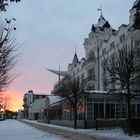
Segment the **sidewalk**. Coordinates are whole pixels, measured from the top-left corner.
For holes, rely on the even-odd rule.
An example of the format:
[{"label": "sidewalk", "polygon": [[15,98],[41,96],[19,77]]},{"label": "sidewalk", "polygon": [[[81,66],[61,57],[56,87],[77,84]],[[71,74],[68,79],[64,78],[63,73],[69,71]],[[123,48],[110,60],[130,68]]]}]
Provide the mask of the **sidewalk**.
[{"label": "sidewalk", "polygon": [[35,122],[37,121],[25,120],[20,120],[23,122],[30,125],[43,131],[49,132],[54,134],[63,136],[65,138],[72,140],[139,140],[140,138],[140,134],[139,136],[135,136],[131,137],[124,135],[122,131],[119,129],[107,130],[103,130],[87,129],[76,129],[76,130],[72,128],[60,126],[50,124]]}]

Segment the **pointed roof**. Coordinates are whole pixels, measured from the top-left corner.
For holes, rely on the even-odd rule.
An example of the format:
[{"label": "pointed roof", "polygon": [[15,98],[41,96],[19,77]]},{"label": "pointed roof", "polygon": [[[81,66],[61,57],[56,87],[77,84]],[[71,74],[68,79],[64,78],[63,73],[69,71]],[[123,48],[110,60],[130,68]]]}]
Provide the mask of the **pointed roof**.
[{"label": "pointed roof", "polygon": [[68,75],[68,72],[66,71],[55,70],[47,69],[49,71],[55,74],[65,77]]},{"label": "pointed roof", "polygon": [[73,59],[72,64],[77,65],[79,62],[78,57],[76,51]]},{"label": "pointed roof", "polygon": [[98,20],[97,26],[101,26],[102,27],[106,22],[106,21],[102,14],[101,14],[99,19]]},{"label": "pointed roof", "polygon": [[136,8],[139,4],[140,6],[140,0],[136,0],[134,3],[132,8]]},{"label": "pointed roof", "polygon": [[101,27],[105,27],[110,28],[111,27],[108,21],[104,18],[102,14],[101,14],[99,19],[98,20],[97,25],[95,26]]}]

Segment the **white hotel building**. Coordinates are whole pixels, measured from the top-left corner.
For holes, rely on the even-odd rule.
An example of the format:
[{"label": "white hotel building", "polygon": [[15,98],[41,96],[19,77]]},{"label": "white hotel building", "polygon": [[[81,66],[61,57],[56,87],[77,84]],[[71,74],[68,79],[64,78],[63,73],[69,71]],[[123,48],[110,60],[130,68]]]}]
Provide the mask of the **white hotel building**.
[{"label": "white hotel building", "polygon": [[[87,124],[94,126],[94,121],[100,118],[107,119],[126,118],[127,110],[125,104],[125,99],[121,100],[115,98],[115,95],[106,92],[106,88],[103,83],[102,73],[103,75],[102,67],[102,63],[104,56],[109,55],[114,53],[115,47],[118,48],[122,46],[124,42],[128,44],[133,40],[133,45],[140,45],[140,30],[135,28],[134,29],[135,21],[135,16],[140,10],[140,0],[136,0],[134,4],[130,10],[129,24],[127,25],[122,24],[117,31],[113,29],[108,21],[104,18],[102,14],[98,20],[97,24],[93,25],[89,34],[85,39],[83,44],[85,49],[85,58],[83,58],[79,62],[76,52],[72,63],[68,65],[68,70],[66,71],[48,70],[50,71],[63,77],[64,77],[68,74],[74,78],[79,79],[80,83],[84,83],[84,90],[89,91],[86,97],[83,105],[84,109],[78,111],[79,115],[79,121],[87,120]],[[52,110],[52,116],[58,114],[55,114],[55,110],[60,109],[59,115],[59,119],[64,121],[64,119],[68,121],[70,117],[72,109],[66,112],[65,111],[63,103],[63,100],[60,100],[59,108],[57,108],[58,102],[49,105],[46,109]],[[132,102],[133,117],[140,117],[140,98]],[[59,85],[57,82],[51,94],[55,94]],[[140,49],[137,56],[140,61]],[[52,117],[52,123],[56,121],[55,117]],[[57,118],[57,122],[61,123],[58,121],[58,117]]]}]

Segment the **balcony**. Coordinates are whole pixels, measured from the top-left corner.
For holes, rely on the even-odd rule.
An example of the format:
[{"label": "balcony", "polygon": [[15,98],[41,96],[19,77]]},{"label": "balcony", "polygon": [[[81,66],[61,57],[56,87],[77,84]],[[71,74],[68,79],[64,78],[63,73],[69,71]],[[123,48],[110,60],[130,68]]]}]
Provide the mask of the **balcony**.
[{"label": "balcony", "polygon": [[83,83],[84,89],[90,89],[94,90],[95,88],[95,76],[91,76],[87,77],[87,78],[83,80]]},{"label": "balcony", "polygon": [[93,57],[88,58],[85,62],[84,65],[85,66],[86,66],[91,63],[95,63],[95,58]]}]

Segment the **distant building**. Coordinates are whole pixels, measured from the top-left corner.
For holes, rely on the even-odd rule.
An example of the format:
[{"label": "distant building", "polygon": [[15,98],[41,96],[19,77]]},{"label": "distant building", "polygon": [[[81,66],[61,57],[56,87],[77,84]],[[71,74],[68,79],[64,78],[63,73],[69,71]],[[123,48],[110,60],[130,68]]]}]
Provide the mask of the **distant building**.
[{"label": "distant building", "polygon": [[24,119],[24,110],[20,109],[18,110],[18,114],[17,118],[20,119]]},{"label": "distant building", "polygon": [[23,102],[24,114],[24,118],[28,118],[28,111],[29,107],[35,100],[43,98],[46,98],[47,95],[45,94],[40,94],[42,93],[38,94],[35,93],[35,95],[32,90],[29,90],[25,95],[24,93]]},{"label": "distant building", "polygon": [[28,113],[28,119],[34,120],[38,120],[39,116],[38,111],[39,108],[44,107],[45,107],[46,101],[46,97],[44,98],[37,99],[29,106]]},{"label": "distant building", "polygon": [[6,113],[4,111],[0,111],[0,121],[2,121],[6,119]]}]

